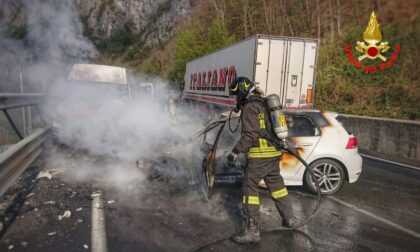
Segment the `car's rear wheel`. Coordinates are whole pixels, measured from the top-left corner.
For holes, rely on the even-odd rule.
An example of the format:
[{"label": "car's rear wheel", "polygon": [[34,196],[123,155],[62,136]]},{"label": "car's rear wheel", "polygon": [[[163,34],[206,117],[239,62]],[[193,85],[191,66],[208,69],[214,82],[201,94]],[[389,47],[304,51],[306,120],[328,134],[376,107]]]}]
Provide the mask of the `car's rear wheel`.
[{"label": "car's rear wheel", "polygon": [[325,195],[330,195],[335,193],[340,190],[344,183],[345,179],[345,175],[344,168],[337,162],[333,160],[327,159],[320,159],[310,164],[310,167],[313,171],[315,178],[313,178],[308,170],[305,173],[305,184],[310,191],[316,193],[317,191],[315,184],[315,180],[318,182],[321,190],[321,193]]}]

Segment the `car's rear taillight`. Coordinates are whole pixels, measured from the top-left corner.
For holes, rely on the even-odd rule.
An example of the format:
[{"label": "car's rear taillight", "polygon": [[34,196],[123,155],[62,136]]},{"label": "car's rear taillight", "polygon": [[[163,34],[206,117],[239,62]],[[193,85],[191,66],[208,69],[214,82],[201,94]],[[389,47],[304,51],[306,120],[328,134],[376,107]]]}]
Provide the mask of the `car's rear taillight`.
[{"label": "car's rear taillight", "polygon": [[356,138],[354,137],[350,137],[347,144],[346,149],[353,149],[358,147],[358,143]]}]

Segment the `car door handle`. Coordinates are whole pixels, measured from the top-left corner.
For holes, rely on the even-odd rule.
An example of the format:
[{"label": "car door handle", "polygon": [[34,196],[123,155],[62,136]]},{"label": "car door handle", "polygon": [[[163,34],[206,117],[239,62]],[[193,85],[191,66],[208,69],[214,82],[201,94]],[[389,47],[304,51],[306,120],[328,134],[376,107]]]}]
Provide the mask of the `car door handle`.
[{"label": "car door handle", "polygon": [[307,146],[311,146],[314,144],[312,143],[301,143],[297,145],[300,147]]}]

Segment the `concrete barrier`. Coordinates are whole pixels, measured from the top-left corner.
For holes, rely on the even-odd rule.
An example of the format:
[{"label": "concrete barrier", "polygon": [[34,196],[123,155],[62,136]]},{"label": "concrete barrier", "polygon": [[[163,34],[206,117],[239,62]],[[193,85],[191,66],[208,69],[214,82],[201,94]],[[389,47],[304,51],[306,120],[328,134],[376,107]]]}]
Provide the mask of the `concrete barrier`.
[{"label": "concrete barrier", "polygon": [[365,150],[371,153],[381,155],[391,156],[392,159],[396,159],[402,162],[420,164],[420,121],[399,120],[395,119],[381,118],[360,116],[348,115],[340,115],[339,120],[343,123],[347,130],[354,134],[358,140],[359,148],[361,151]]}]

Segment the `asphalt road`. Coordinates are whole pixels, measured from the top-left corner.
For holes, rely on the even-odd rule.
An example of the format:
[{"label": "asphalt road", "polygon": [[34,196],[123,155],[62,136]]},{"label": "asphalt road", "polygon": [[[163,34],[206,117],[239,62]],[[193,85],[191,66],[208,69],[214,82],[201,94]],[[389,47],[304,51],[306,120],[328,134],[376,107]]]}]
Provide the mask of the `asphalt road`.
[{"label": "asphalt road", "polygon": [[[199,194],[190,188],[181,190],[171,186],[148,182],[133,170],[125,171],[131,178],[120,178],[116,173],[102,172],[92,174],[76,172],[79,167],[82,172],[87,163],[98,162],[88,157],[76,155],[63,155],[61,161],[49,162],[43,169],[59,169],[52,171],[53,179],[43,178],[34,181],[35,185],[31,192],[27,192],[27,196],[14,221],[0,239],[0,251],[90,251],[92,247],[92,236],[98,238],[96,227],[92,230],[93,201],[91,195],[96,192],[102,195],[103,204],[99,207],[104,211],[104,217],[98,221],[104,221],[106,242],[109,251],[190,251],[209,241],[229,236],[240,229],[241,221],[239,208],[241,195],[240,186],[218,186],[211,201],[203,201]],[[226,239],[210,244],[198,251],[418,251],[420,247],[420,173],[373,160],[364,159],[363,172],[358,182],[354,184],[345,184],[341,191],[332,197],[324,197],[318,214],[309,224],[295,231],[268,231],[279,226],[281,222],[271,201],[267,196],[262,199],[262,243],[252,245],[237,245]],[[290,188],[290,196],[293,200],[294,222],[298,221],[309,215],[315,204],[315,197],[299,187]],[[70,217],[59,220],[59,215],[63,215],[66,210],[72,212]]]}]

